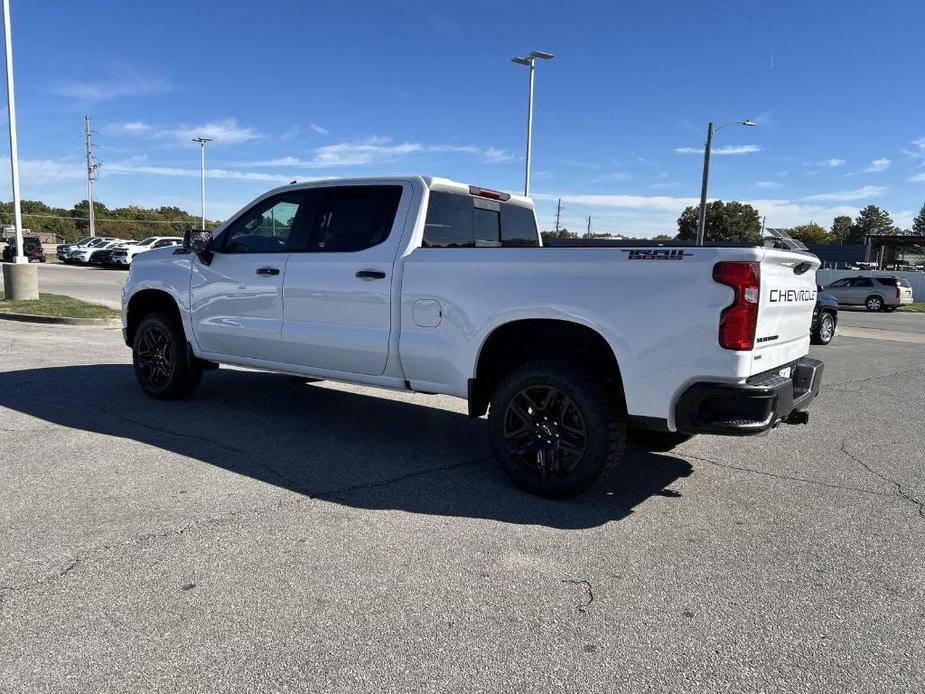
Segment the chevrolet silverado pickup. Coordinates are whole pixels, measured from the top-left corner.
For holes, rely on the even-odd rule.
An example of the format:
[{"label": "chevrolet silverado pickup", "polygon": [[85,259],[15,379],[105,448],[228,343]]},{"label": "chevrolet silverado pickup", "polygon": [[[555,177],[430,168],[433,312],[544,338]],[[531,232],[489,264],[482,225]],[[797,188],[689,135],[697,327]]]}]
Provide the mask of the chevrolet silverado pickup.
[{"label": "chevrolet silverado pickup", "polygon": [[225,364],[412,392],[446,394],[467,400],[470,417],[487,416],[488,438],[497,460],[514,482],[531,493],[560,498],[579,494],[622,459],[628,431],[670,445],[695,434],[746,435],[763,433],[782,423],[806,423],[806,407],[819,391],[823,364],[807,357],[819,261],[808,253],[745,245],[691,245],[637,241],[587,247],[543,246],[530,199],[435,177],[407,177],[319,181],[280,187],[261,196],[214,231],[188,231],[181,247],[151,250],[136,257],[123,290],[123,330],[141,389],[155,399],[178,399],[192,394],[206,370]]}]

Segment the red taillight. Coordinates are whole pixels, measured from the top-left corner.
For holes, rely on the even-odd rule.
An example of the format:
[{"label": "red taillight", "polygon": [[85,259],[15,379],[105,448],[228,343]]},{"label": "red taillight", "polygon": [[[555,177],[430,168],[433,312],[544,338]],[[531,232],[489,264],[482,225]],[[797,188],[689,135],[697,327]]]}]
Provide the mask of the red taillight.
[{"label": "red taillight", "polygon": [[481,187],[470,185],[469,190],[470,195],[472,195],[486,198],[501,201],[505,201],[509,200],[511,196],[510,193],[502,192],[494,190],[481,188]]},{"label": "red taillight", "polygon": [[723,348],[733,350],[750,350],[754,347],[757,324],[760,290],[760,264],[756,262],[735,262],[727,261],[717,263],[713,270],[713,280],[734,289],[735,295],[733,303],[724,309],[721,314],[719,328],[719,343]]}]

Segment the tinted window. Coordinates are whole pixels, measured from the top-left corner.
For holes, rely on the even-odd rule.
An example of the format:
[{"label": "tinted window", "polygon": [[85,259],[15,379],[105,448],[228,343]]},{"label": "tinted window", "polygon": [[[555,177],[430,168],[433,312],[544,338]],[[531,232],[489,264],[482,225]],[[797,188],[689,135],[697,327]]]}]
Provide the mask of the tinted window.
[{"label": "tinted window", "polygon": [[852,281],[849,279],[841,279],[828,285],[833,288],[848,287]]},{"label": "tinted window", "polygon": [[295,224],[302,196],[302,191],[291,191],[260,202],[237,219],[223,232],[222,250],[226,252],[244,253],[253,252],[278,252],[286,250],[290,235]]},{"label": "tinted window", "polygon": [[387,239],[391,230],[402,192],[402,186],[347,186],[343,187],[319,189],[312,196],[317,202],[309,234],[307,247],[308,251],[335,252],[356,252],[379,244]]},{"label": "tinted window", "polygon": [[508,204],[501,204],[501,242],[504,247],[535,247],[539,245],[535,217],[532,210],[524,207]]},{"label": "tinted window", "polygon": [[905,278],[898,278],[898,282],[901,287],[906,288],[911,288],[911,285],[909,281]]},{"label": "tinted window", "polygon": [[423,248],[495,247],[504,246],[538,246],[534,214],[527,208],[471,196],[437,191],[431,191],[424,231]]},{"label": "tinted window", "polygon": [[853,282],[852,286],[859,287],[872,287],[873,285],[871,279],[867,278],[856,278]]}]

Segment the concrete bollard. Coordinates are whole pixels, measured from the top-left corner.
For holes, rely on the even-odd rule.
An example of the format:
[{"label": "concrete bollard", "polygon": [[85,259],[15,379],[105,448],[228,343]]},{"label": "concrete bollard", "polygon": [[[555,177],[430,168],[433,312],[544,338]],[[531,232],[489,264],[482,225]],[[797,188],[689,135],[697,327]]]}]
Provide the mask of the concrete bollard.
[{"label": "concrete bollard", "polygon": [[36,266],[28,263],[3,263],[4,294],[7,300],[35,300],[39,299],[38,278],[38,270]]}]

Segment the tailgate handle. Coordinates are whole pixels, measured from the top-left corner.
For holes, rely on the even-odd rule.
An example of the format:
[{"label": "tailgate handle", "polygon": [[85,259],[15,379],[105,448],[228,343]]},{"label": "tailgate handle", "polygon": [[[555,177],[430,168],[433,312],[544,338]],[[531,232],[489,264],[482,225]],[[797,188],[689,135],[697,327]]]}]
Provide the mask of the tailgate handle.
[{"label": "tailgate handle", "polygon": [[794,274],[798,275],[802,275],[812,267],[812,264],[808,262],[801,262],[793,268]]},{"label": "tailgate handle", "polygon": [[362,270],[357,272],[356,273],[355,277],[362,279],[383,279],[386,277],[386,273],[384,271],[370,270]]}]

